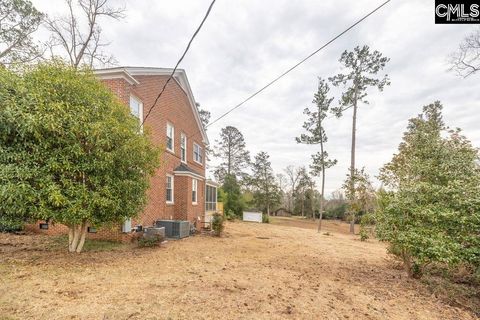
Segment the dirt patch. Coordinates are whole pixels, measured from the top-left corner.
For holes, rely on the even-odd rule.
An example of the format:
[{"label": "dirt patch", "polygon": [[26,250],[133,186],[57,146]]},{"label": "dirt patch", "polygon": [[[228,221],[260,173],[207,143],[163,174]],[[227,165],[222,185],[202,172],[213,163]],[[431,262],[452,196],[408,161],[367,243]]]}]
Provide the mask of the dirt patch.
[{"label": "dirt patch", "polygon": [[[461,307],[448,306],[430,293],[422,282],[408,280],[387,256],[384,245],[375,241],[360,242],[357,237],[348,234],[348,227],[325,222],[324,231],[332,236],[317,233],[313,224],[308,228],[300,221],[292,220],[293,227],[288,226],[288,218],[275,218],[272,225],[236,222],[226,224],[226,236],[219,238],[201,235],[177,241],[171,241],[157,249],[135,249],[126,247],[119,250],[90,252],[80,255],[68,254],[61,248],[41,249],[51,240],[42,236],[20,236],[0,235],[0,318],[23,319],[475,319],[474,315]],[[11,241],[17,241],[21,250],[11,250]]]},{"label": "dirt patch", "polygon": [[[276,225],[294,227],[307,229],[318,230],[318,220],[314,222],[313,220],[295,216],[291,217],[270,217],[270,223]],[[331,232],[339,233],[348,235],[350,232],[350,227],[349,223],[343,221],[337,220],[322,220],[322,227],[321,231],[326,233]],[[358,234],[359,230],[359,225],[355,225],[355,233]]]}]

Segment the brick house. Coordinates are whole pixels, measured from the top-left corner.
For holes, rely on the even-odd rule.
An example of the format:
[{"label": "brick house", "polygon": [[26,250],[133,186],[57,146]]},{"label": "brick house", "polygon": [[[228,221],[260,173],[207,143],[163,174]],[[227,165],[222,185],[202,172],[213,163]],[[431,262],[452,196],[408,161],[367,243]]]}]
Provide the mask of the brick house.
[{"label": "brick house", "polygon": [[[177,220],[188,220],[199,228],[206,219],[206,207],[208,212],[216,211],[216,183],[205,180],[205,147],[208,143],[208,138],[202,124],[192,92],[185,71],[178,68],[174,76],[144,124],[151,132],[154,144],[162,147],[161,164],[151,179],[147,205],[144,211],[135,219],[127,221],[121,226],[95,231],[87,236],[95,238],[107,238],[121,240],[136,226],[152,226],[158,219]],[[132,114],[139,118],[139,125],[147,113],[173,70],[165,68],[127,67],[115,67],[117,68],[99,69],[94,71],[95,75],[130,109]],[[62,226],[57,225],[44,230],[45,233],[61,233]]]}]

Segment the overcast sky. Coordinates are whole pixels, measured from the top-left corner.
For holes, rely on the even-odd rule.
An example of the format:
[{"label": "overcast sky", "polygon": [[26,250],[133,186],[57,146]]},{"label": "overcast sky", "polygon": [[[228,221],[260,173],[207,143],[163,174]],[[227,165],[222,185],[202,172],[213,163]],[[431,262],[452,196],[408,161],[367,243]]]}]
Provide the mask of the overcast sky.
[{"label": "overcast sky", "polygon": [[[303,109],[310,106],[317,83],[317,77],[328,77],[340,72],[339,57],[344,50],[351,50],[358,45],[368,45],[391,59],[386,69],[392,84],[381,93],[372,89],[368,98],[370,105],[361,105],[358,116],[357,167],[363,167],[374,178],[382,165],[390,160],[400,141],[408,119],[418,114],[424,105],[439,99],[444,105],[444,117],[447,124],[453,127],[460,127],[476,147],[480,147],[480,118],[478,114],[480,103],[480,73],[464,80],[447,71],[447,56],[457,48],[462,38],[475,28],[471,25],[434,25],[434,1],[416,0],[404,1],[394,0],[389,4],[266,91],[208,129],[209,139],[213,145],[221,128],[230,125],[237,127],[245,136],[247,146],[252,155],[264,150],[270,154],[273,167],[276,172],[282,172],[287,165],[306,166],[310,165],[310,155],[316,152],[319,147],[297,144],[294,138],[302,133]],[[274,1],[246,0],[217,0],[211,14],[180,67],[186,70],[196,100],[216,118],[327,41],[382,2],[371,0],[278,0]],[[108,51],[114,54],[120,65],[162,67],[173,67],[205,13],[211,0],[183,0],[169,1],[147,0],[123,1],[115,1],[126,7],[127,18],[120,21],[102,21],[104,39],[111,42]],[[341,186],[349,167],[351,131],[351,111],[347,111],[342,119],[331,118],[326,125],[326,132],[329,138],[326,148],[330,155],[338,160],[338,164],[327,171],[326,191],[330,193]],[[50,15],[65,12],[66,8],[62,0],[32,0],[36,7]],[[333,90],[336,105],[340,92]]]}]

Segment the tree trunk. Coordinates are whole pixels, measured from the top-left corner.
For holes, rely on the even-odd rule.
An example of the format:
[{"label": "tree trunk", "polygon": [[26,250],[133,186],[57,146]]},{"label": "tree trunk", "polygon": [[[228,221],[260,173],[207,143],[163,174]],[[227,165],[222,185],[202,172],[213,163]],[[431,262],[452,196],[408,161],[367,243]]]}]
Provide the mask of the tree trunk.
[{"label": "tree trunk", "polygon": [[406,251],[407,250],[402,250],[402,257],[404,269],[406,272],[409,278],[414,278],[413,262],[410,256]]},{"label": "tree trunk", "polygon": [[322,159],[322,182],[321,191],[320,208],[319,221],[318,228],[318,232],[322,231],[321,230],[323,214],[324,198],[325,175],[325,166],[323,144],[323,139],[320,139],[320,143]]},{"label": "tree trunk", "polygon": [[87,221],[85,220],[80,224],[74,224],[69,226],[69,252],[76,253],[74,252],[79,253],[82,251],[85,241],[87,230]]},{"label": "tree trunk", "polygon": [[316,218],[315,213],[315,195],[313,183],[313,179],[310,185],[311,195],[311,204],[312,216],[314,222]]},{"label": "tree trunk", "polygon": [[304,217],[304,210],[305,196],[305,192],[303,189],[302,194],[302,200],[301,209],[302,217]]},{"label": "tree trunk", "polygon": [[78,253],[80,253],[82,251],[85,241],[87,229],[87,222],[85,221],[84,220],[80,229],[81,234],[80,236],[80,240],[77,246],[76,251]]},{"label": "tree trunk", "polygon": [[291,206],[290,211],[294,213],[295,209],[295,183],[292,184],[291,201]]},{"label": "tree trunk", "polygon": [[[357,108],[357,89],[355,86],[354,101],[353,108],[352,131],[351,154],[350,176],[351,202],[355,201],[355,184],[354,180],[355,170],[355,164],[356,130]],[[352,209],[351,216],[350,229],[350,233],[354,234],[355,213]]]}]

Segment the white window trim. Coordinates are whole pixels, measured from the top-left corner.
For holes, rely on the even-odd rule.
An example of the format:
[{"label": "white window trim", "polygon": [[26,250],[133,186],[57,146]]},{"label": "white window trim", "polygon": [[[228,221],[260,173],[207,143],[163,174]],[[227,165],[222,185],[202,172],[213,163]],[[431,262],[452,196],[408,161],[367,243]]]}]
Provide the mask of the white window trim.
[{"label": "white window trim", "polygon": [[[203,166],[203,162],[200,162],[196,160],[195,155],[195,146],[198,146],[201,155],[203,148],[198,143],[194,142],[193,145],[193,161]],[[203,161],[203,156],[202,159]]]},{"label": "white window trim", "polygon": [[[197,205],[198,203],[198,180],[196,179],[192,179],[192,194],[194,189],[195,191],[195,200],[194,202],[192,198],[192,203],[193,205]],[[194,188],[195,185],[195,190]]]},{"label": "white window trim", "polygon": [[[166,200],[166,197],[165,199],[167,204],[174,204],[174,176],[169,174],[167,174],[166,177],[170,177],[171,179],[172,198],[172,200],[170,201]],[[165,189],[165,193],[166,191],[168,189]]]},{"label": "white window trim", "polygon": [[173,153],[174,153],[175,141],[175,129],[172,123],[168,122],[167,121],[166,134],[168,139],[168,131],[169,125],[172,129],[172,149],[168,148],[168,144],[167,143],[166,150],[167,150]]},{"label": "white window trim", "polygon": [[130,102],[129,100],[130,105],[129,106],[131,111],[131,100],[133,99],[139,102],[139,117],[138,115],[140,127],[140,132],[143,133],[143,104],[142,100],[137,97],[136,96],[131,94],[130,97]]},{"label": "white window trim", "polygon": [[[180,149],[180,154],[181,162],[185,163],[186,165],[188,157],[187,154],[188,154],[187,149],[188,149],[187,147],[188,145],[187,138],[186,134],[182,132],[181,134]],[[185,139],[185,145],[184,143],[185,153],[185,159],[182,159],[182,140]]]}]

